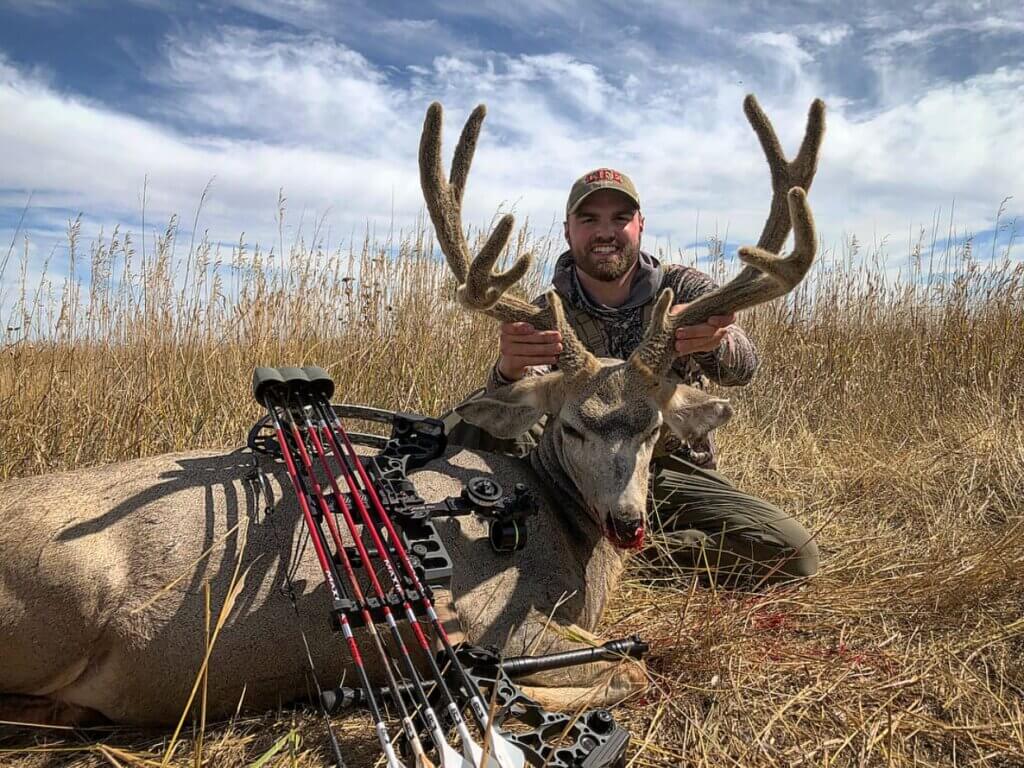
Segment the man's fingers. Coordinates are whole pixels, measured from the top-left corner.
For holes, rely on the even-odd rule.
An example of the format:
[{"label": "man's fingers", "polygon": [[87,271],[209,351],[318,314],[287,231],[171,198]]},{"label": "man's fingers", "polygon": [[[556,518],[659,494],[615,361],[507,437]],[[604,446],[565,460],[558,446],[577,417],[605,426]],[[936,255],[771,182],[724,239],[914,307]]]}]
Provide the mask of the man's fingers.
[{"label": "man's fingers", "polygon": [[522,342],[539,344],[544,343],[557,343],[561,342],[561,335],[559,331],[553,330],[548,331],[540,331],[517,340]]},{"label": "man's fingers", "polygon": [[720,329],[710,335],[694,338],[677,338],[675,342],[675,349],[678,355],[687,355],[697,353],[715,351],[728,336],[727,329]]},{"label": "man's fingers", "polygon": [[501,332],[499,340],[499,348],[504,368],[508,370],[518,370],[531,366],[554,365],[558,363],[558,354],[562,351],[561,334],[556,330],[537,331],[530,323],[524,322],[501,323]]},{"label": "man's fingers", "polygon": [[503,341],[500,346],[500,351],[502,355],[522,357],[546,355],[544,356],[557,355],[562,351],[562,345],[558,343],[537,344],[529,343],[524,343],[517,341]]},{"label": "man's fingers", "polygon": [[557,331],[534,331],[527,334],[522,334],[518,332],[507,333],[503,333],[502,337],[508,339],[510,342],[518,344],[549,344],[561,342],[561,334]]},{"label": "man's fingers", "polygon": [[517,356],[512,359],[517,367],[521,367],[543,365],[556,365],[558,361],[558,356],[525,356],[521,357]]},{"label": "man's fingers", "polygon": [[693,339],[711,337],[720,330],[707,324],[700,324],[692,326],[684,326],[676,330],[676,339]]},{"label": "man's fingers", "polygon": [[506,322],[501,324],[500,331],[503,334],[513,334],[518,335],[534,333],[536,329],[529,323],[525,322]]}]

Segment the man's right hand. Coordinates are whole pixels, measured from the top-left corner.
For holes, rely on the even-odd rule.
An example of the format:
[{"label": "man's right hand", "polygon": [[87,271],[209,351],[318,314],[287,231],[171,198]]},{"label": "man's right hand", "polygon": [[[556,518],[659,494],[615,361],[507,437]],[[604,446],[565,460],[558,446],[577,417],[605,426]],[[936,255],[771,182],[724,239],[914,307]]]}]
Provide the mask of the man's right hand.
[{"label": "man's right hand", "polygon": [[525,322],[501,323],[500,336],[498,370],[505,378],[512,380],[522,379],[528,366],[556,364],[562,348],[560,332],[556,330],[538,331],[530,324]]}]

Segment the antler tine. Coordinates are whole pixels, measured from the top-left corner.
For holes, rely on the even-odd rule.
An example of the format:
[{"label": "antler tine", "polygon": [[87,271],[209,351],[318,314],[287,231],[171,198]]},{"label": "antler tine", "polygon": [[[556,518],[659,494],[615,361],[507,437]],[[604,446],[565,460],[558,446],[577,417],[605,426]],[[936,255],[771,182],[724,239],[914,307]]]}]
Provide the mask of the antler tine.
[{"label": "antler tine", "polygon": [[558,358],[558,367],[566,376],[573,377],[583,375],[583,378],[597,371],[601,367],[596,357],[581,343],[570,325],[566,320],[561,299],[554,288],[548,290],[546,294],[547,304],[553,320],[553,326],[562,332],[562,350]]},{"label": "antler tine", "polygon": [[[795,186],[787,195],[788,211],[794,230],[794,248],[787,257],[782,258],[766,249],[754,246],[741,247],[738,251],[739,258],[747,265],[754,268],[773,281],[777,292],[773,295],[766,294],[756,303],[762,303],[786,294],[795,288],[807,274],[816,255],[817,247],[817,239],[815,226],[805,190]],[[737,306],[730,311],[739,311],[744,306]]]},{"label": "antler tine", "polygon": [[[449,185],[445,180],[441,155],[442,107],[437,101],[429,106],[425,117],[419,150],[419,162],[421,185],[427,207],[441,248],[460,285],[465,282],[469,263],[469,252],[461,230],[461,195],[455,200]],[[466,153],[471,161],[472,151]],[[461,180],[464,186],[465,177]]]},{"label": "antler tine", "polygon": [[[514,217],[510,214],[503,215],[480,251],[471,263],[464,285],[460,286],[457,291],[458,299],[468,307],[482,309],[494,309],[498,312],[504,312],[505,306],[499,306],[501,298],[507,290],[525,275],[532,263],[532,254],[527,253],[518,258],[507,271],[494,274],[493,268],[506,244],[514,224]],[[511,301],[513,310],[517,314],[527,310]],[[536,312],[536,307],[527,304]]]},{"label": "antler tine", "polygon": [[801,187],[808,193],[816,173],[819,154],[825,131],[825,103],[820,99],[815,99],[809,107],[805,135],[797,154],[792,163],[799,183],[794,185]]},{"label": "antler tine", "polygon": [[468,308],[505,322],[527,321],[540,330],[558,329],[562,336],[563,351],[559,361],[559,368],[569,376],[589,368],[592,356],[579,341],[562,313],[557,297],[548,296],[548,308],[542,309],[519,297],[507,295],[507,291],[525,275],[532,263],[532,254],[522,254],[507,271],[495,273],[494,268],[510,237],[515,219],[510,213],[502,216],[476,257],[472,258],[463,232],[461,210],[466,182],[486,111],[484,105],[477,106],[467,120],[454,153],[449,181],[445,180],[441,155],[442,106],[434,101],[427,110],[419,150],[421,187],[440,247],[459,284],[456,294],[459,301]]},{"label": "antler tine", "polygon": [[[449,181],[452,191],[453,198],[461,207],[465,186],[484,118],[486,117],[486,106],[480,103],[471,113],[464,126],[454,152]],[[440,154],[440,133],[437,140]],[[435,102],[440,110],[440,105]]]},{"label": "antler tine", "polygon": [[825,129],[825,105],[821,99],[815,99],[809,108],[804,137],[799,150],[793,161],[787,160],[770,121],[753,95],[748,94],[743,103],[744,112],[759,140],[770,169],[773,192],[769,214],[758,241],[758,247],[777,253],[782,249],[790,230],[791,224],[786,198],[790,189],[797,187],[809,192],[816,172],[818,156]]},{"label": "antler tine", "polygon": [[646,336],[630,358],[631,363],[649,376],[659,377],[667,371],[673,359],[675,331],[681,327],[705,322],[711,316],[739,311],[770,301],[791,291],[804,277],[812,265],[817,249],[817,240],[812,213],[804,189],[794,187],[787,195],[788,215],[794,223],[795,242],[793,251],[784,258],[759,247],[741,247],[737,255],[748,266],[729,282],[689,303],[680,313],[671,316],[668,311],[673,299],[670,288],[663,291],[656,304]]}]

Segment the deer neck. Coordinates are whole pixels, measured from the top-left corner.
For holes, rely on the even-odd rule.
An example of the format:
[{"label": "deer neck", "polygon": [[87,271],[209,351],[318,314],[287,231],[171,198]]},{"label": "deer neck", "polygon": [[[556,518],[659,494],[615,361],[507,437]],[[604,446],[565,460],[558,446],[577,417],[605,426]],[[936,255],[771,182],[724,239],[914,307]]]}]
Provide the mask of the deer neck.
[{"label": "deer neck", "polygon": [[547,429],[542,434],[538,443],[528,456],[531,467],[541,481],[542,486],[549,490],[557,503],[558,511],[565,519],[566,524],[574,533],[577,538],[589,545],[595,545],[604,539],[602,529],[587,512],[586,503],[576,484],[564,468],[560,442],[553,430]]},{"label": "deer neck", "polygon": [[581,493],[564,469],[559,445],[553,430],[545,430],[536,446],[527,457],[532,469],[554,502],[554,514],[560,517],[568,532],[568,547],[566,556],[576,561],[581,569],[582,598],[584,602],[583,615],[577,620],[584,626],[595,629],[604,612],[609,598],[614,592],[621,577],[630,552],[617,547],[608,540],[601,527],[588,513]]}]

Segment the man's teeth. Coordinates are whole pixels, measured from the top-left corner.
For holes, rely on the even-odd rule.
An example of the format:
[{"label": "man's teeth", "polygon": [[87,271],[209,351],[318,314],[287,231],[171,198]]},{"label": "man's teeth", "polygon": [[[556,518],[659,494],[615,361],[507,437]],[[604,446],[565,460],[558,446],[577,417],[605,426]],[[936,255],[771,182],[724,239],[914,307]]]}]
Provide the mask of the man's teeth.
[{"label": "man's teeth", "polygon": [[597,246],[592,249],[592,252],[603,255],[608,254],[612,254],[617,252],[617,248],[614,246]]}]

